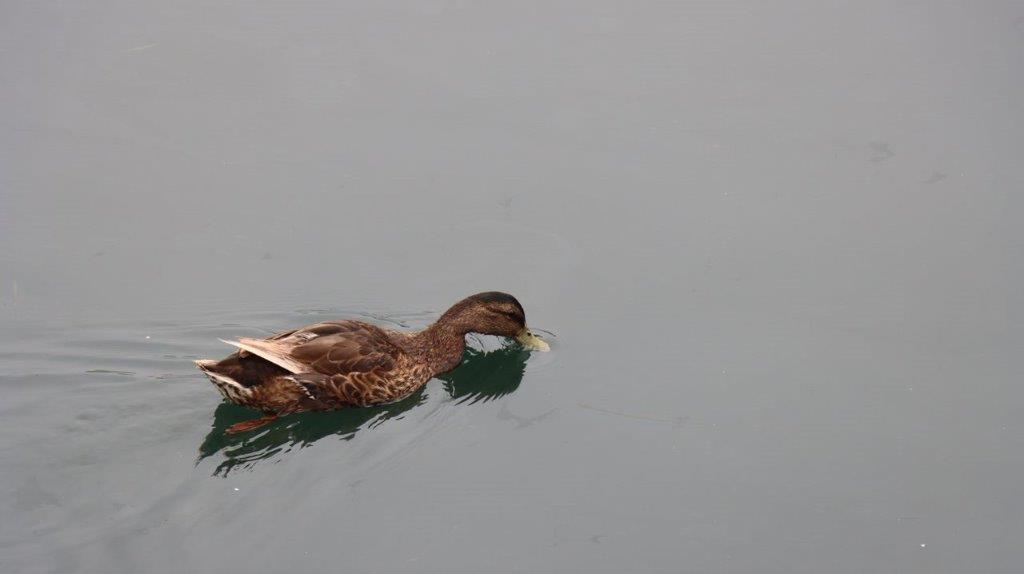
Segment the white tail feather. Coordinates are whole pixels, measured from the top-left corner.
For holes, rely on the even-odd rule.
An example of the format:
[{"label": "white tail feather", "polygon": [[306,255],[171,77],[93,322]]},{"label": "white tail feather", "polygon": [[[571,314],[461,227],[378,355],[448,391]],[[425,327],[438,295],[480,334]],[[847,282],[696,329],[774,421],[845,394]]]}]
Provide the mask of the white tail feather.
[{"label": "white tail feather", "polygon": [[223,397],[233,402],[238,403],[242,402],[251,397],[252,391],[231,378],[207,369],[217,362],[208,359],[194,361],[203,373],[207,375]]}]

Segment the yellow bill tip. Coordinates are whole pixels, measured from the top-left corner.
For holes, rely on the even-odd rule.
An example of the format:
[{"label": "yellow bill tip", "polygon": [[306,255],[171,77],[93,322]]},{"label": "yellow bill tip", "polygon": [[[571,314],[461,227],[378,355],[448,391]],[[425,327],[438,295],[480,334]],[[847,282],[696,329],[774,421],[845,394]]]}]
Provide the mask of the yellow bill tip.
[{"label": "yellow bill tip", "polygon": [[550,345],[532,332],[526,327],[515,339],[525,347],[534,350],[545,352],[550,351]]}]

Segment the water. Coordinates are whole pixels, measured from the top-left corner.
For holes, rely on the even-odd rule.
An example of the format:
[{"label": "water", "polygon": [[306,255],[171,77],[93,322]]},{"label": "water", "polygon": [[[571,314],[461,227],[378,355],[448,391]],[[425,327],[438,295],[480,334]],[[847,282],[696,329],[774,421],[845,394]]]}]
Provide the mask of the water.
[{"label": "water", "polygon": [[[500,8],[461,3],[5,3],[0,12],[0,374],[0,570],[11,573],[344,570],[354,572],[624,572],[1018,572],[1024,526],[1024,404],[1018,353],[1024,340],[1021,195],[1024,10],[1018,3],[862,3],[840,6],[798,2],[635,3],[514,3]],[[492,288],[514,293],[525,305],[530,324],[554,334],[552,353],[527,355],[487,337],[474,342],[466,364],[402,403],[375,409],[289,417],[254,435],[226,437],[222,429],[251,415],[222,401],[190,361],[227,353],[218,338],[259,335],[328,318],[352,317],[417,329],[464,295]]]}]

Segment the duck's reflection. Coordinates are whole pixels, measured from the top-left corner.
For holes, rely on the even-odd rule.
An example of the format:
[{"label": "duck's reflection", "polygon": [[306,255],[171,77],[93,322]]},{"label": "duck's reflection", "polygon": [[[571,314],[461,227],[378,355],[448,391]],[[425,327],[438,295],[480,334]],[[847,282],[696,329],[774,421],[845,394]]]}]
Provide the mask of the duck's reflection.
[{"label": "duck's reflection", "polygon": [[[212,427],[200,446],[197,463],[220,452],[226,458],[214,470],[213,475],[227,476],[232,471],[251,467],[260,462],[295,448],[303,448],[329,435],[350,441],[362,429],[373,429],[392,419],[399,418],[408,410],[425,402],[427,398],[425,387],[397,403],[375,407],[345,409],[327,413],[306,413],[284,417],[255,432],[230,435],[224,431],[235,423],[253,418],[253,411],[225,402],[220,404],[214,412]],[[488,352],[468,347],[461,364],[455,369],[438,377],[442,382],[442,387],[457,403],[466,405],[489,401],[514,392],[521,383],[529,353],[517,346],[512,345]]]},{"label": "duck's reflection", "polygon": [[452,399],[461,404],[470,404],[489,401],[509,394],[515,391],[521,383],[530,353],[517,345],[512,345],[488,352],[467,348],[461,363],[456,369],[436,377],[443,381],[443,387]]}]

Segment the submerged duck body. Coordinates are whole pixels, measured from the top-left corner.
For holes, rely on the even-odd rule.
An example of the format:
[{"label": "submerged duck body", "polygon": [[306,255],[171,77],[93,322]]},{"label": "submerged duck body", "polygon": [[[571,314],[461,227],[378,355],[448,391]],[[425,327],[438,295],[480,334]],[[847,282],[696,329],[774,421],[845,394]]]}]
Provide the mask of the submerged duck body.
[{"label": "submerged duck body", "polygon": [[523,307],[513,296],[499,292],[488,292],[470,296],[455,304],[434,323],[422,331],[406,332],[387,330],[371,324],[352,320],[322,322],[277,334],[265,339],[242,338],[237,341],[224,341],[239,350],[220,361],[206,359],[194,361],[227,400],[239,405],[263,411],[264,417],[234,425],[227,432],[240,432],[256,428],[286,414],[375,405],[397,401],[416,391],[436,375],[449,371],[460,363],[465,347],[465,335],[471,332],[515,338],[527,347],[547,351],[549,346],[527,329]]}]

